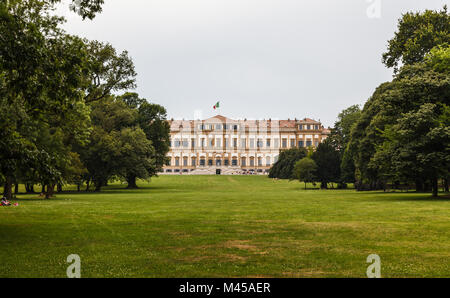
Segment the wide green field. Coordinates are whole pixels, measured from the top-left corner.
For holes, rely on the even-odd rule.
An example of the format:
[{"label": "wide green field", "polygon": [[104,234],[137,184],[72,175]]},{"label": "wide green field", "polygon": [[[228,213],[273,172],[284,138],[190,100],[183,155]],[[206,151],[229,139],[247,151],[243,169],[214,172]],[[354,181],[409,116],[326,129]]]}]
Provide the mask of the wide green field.
[{"label": "wide green field", "polygon": [[69,254],[78,254],[81,258],[82,277],[365,277],[367,266],[366,259],[369,254],[377,254],[381,257],[383,277],[450,277],[450,201],[448,197],[433,201],[428,194],[402,193],[358,193],[352,190],[304,190],[299,182],[275,181],[257,176],[163,176],[148,183],[140,183],[141,189],[132,191],[123,189],[123,185],[114,185],[105,189],[102,193],[64,193],[51,200],[43,200],[34,196],[20,195],[19,207],[0,207],[0,277],[65,277],[67,265],[66,259]]}]

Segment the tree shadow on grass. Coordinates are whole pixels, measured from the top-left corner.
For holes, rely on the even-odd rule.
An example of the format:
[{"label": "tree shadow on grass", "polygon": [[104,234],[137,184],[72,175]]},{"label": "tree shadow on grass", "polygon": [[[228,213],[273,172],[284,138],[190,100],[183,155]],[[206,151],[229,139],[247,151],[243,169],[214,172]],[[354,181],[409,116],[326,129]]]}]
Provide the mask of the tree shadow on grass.
[{"label": "tree shadow on grass", "polygon": [[[382,196],[377,196],[373,198],[365,198],[365,200],[372,201],[376,200],[379,201],[394,201],[399,202],[403,201],[408,202],[406,201],[415,202],[450,202],[450,195],[443,194],[438,197],[434,197],[430,194],[413,192],[407,193],[392,193],[376,192],[372,192],[369,194],[376,195],[384,195]],[[359,193],[357,194],[364,195],[368,195],[369,193]]]}]

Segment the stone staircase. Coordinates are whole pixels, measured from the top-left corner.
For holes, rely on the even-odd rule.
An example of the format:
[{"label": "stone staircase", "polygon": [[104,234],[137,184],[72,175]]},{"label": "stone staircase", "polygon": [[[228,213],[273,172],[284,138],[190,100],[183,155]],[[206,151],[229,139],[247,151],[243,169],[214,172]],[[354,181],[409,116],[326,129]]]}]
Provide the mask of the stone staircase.
[{"label": "stone staircase", "polygon": [[196,169],[188,174],[191,175],[216,175],[216,170],[220,169],[221,171],[221,175],[238,175],[242,172],[240,168],[232,167],[208,167],[206,168],[202,168]]}]

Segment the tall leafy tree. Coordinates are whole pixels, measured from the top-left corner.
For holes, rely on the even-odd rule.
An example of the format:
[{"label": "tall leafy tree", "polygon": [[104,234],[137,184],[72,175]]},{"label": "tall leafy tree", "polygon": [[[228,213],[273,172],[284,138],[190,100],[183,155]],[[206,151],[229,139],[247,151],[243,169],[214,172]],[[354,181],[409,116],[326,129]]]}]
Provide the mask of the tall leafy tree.
[{"label": "tall leafy tree", "polygon": [[450,44],[450,17],[446,5],[442,10],[438,11],[428,10],[424,12],[409,12],[403,15],[399,22],[397,31],[394,37],[388,43],[388,48],[387,52],[383,54],[383,63],[388,67],[392,67],[397,71],[400,65],[409,65],[423,61],[424,57],[436,46],[446,44]]},{"label": "tall leafy tree", "polygon": [[313,153],[312,158],[315,162],[317,166],[316,175],[317,180],[321,182],[321,188],[328,188],[328,183],[335,182],[340,182],[340,176],[341,156],[338,150],[332,145],[331,141],[327,139],[317,147],[316,151]]},{"label": "tall leafy tree", "polygon": [[310,183],[315,182],[316,177],[317,165],[314,161],[314,160],[308,157],[306,157],[296,162],[293,170],[293,174],[300,182],[304,182],[305,186],[305,191],[307,187],[307,183]]},{"label": "tall leafy tree", "polygon": [[308,153],[305,148],[294,148],[290,149],[281,151],[277,161],[270,170],[269,175],[270,178],[287,179],[294,179],[296,178],[293,172],[294,167],[296,162],[306,157]]},{"label": "tall leafy tree", "polygon": [[379,167],[381,172],[388,178],[395,179],[400,179],[406,181],[414,181],[419,177],[425,180],[430,179],[432,183],[433,196],[438,196],[438,179],[449,178],[450,160],[450,107],[446,105],[439,105],[427,103],[420,107],[418,111],[410,112],[405,114],[398,120],[396,124],[386,129],[384,135],[386,139],[375,155],[373,159],[374,166]]}]

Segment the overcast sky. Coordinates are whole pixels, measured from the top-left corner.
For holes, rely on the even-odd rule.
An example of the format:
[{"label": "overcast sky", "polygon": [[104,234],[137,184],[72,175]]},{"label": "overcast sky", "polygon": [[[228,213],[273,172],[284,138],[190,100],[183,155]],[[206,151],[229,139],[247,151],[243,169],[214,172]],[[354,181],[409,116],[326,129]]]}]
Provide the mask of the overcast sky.
[{"label": "overcast sky", "polygon": [[387,40],[392,38],[401,14],[410,11],[441,8],[450,1],[437,0],[105,0],[103,12],[93,21],[82,21],[75,14],[68,12],[68,0],[61,10],[69,20],[65,26],[68,32],[92,39],[108,42],[121,51],[126,49],[133,59],[138,73],[138,93],[152,102],[160,104],[167,108],[169,117],[191,119],[200,114],[204,118],[218,114],[212,108],[217,101],[221,102],[220,114],[233,118],[263,119],[312,118],[319,119],[327,126],[332,125],[340,111],[353,104],[363,104],[379,84],[391,79],[393,73],[381,63],[381,55],[386,50]]}]

